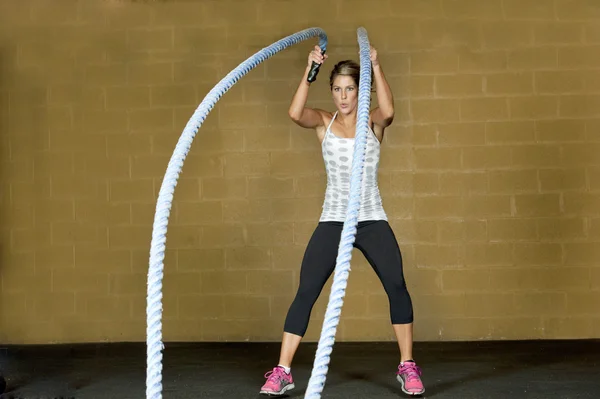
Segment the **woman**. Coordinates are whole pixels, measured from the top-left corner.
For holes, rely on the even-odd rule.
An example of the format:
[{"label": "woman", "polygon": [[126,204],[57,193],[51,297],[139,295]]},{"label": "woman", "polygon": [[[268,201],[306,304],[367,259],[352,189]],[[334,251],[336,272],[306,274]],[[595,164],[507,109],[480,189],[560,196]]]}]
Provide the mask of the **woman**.
[{"label": "woman", "polygon": [[[307,247],[302,263],[298,291],[285,320],[283,339],[278,365],[266,374],[267,380],[259,393],[274,395],[281,395],[295,387],[290,368],[294,355],[307,328],[311,311],[323,288],[335,268],[339,244],[348,201],[358,102],[359,65],[352,61],[343,61],[335,65],[330,76],[330,86],[334,103],[337,109],[335,113],[305,107],[310,85],[307,78],[312,62],[323,63],[328,57],[317,47],[309,55],[306,70],[289,108],[289,115],[296,124],[305,128],[314,129],[321,144],[327,175],[327,185],[321,217]],[[397,372],[397,378],[404,392],[410,395],[422,394],[424,390],[420,377],[421,372],[412,359],[412,332],[413,312],[411,299],[404,280],[401,254],[394,234],[388,223],[379,192],[377,176],[381,143],[385,128],[391,124],[394,117],[393,97],[378,60],[376,49],[371,47],[370,58],[379,107],[370,112],[360,211],[354,246],[362,252],[381,280],[389,299],[391,319],[400,350],[400,362]]]}]

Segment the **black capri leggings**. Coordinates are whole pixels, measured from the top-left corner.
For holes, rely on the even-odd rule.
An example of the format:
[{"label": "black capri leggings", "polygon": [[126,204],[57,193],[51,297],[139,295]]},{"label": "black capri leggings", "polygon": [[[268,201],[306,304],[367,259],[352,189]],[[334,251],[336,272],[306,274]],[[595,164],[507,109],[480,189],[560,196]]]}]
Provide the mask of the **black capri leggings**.
[{"label": "black capri leggings", "polygon": [[[343,226],[343,222],[320,222],[312,235],[305,252],[301,267],[299,287],[296,296],[289,309],[283,331],[304,337],[312,309],[327,281],[335,269],[337,255]],[[378,276],[388,296],[390,308],[390,315],[392,324],[405,324],[413,322],[413,311],[412,302],[404,279],[401,253],[395,235],[386,220],[359,222],[354,247],[361,251]]]}]

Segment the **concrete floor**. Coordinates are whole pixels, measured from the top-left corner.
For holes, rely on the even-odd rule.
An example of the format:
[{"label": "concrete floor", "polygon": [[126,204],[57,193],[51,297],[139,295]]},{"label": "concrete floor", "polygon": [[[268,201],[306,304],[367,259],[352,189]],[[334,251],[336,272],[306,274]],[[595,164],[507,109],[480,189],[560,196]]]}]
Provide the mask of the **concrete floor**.
[{"label": "concrete floor", "polygon": [[[415,358],[424,371],[423,379],[426,386],[425,398],[479,399],[534,398],[545,399],[600,398],[600,340],[586,341],[477,342],[461,343],[415,343]],[[145,398],[145,343],[125,344],[5,347],[0,349],[2,371],[8,383],[7,391],[0,399],[62,398],[93,399]],[[246,343],[204,344],[167,344],[163,361],[163,398],[168,399],[214,398],[249,399],[268,398],[257,394],[264,380],[263,374],[271,368],[278,357],[279,345],[275,343]],[[400,390],[394,374],[398,359],[396,343],[338,343],[334,347],[323,398],[339,399],[382,398],[407,398]],[[317,344],[302,344],[292,369],[297,388],[289,393],[289,398],[303,398]]]}]

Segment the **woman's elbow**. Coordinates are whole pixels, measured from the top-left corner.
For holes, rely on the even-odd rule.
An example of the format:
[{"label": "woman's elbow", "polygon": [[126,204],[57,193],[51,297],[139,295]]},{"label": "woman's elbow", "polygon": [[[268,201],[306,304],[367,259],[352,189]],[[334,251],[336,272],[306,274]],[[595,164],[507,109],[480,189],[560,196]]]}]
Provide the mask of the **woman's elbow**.
[{"label": "woman's elbow", "polygon": [[291,108],[288,112],[288,115],[292,121],[297,122],[301,119],[302,113],[292,109]]}]

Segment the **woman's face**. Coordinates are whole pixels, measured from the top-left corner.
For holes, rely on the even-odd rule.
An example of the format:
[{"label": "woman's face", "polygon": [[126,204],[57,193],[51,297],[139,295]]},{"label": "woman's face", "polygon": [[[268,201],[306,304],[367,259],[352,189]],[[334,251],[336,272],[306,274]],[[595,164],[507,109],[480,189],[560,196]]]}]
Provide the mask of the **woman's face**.
[{"label": "woman's face", "polygon": [[331,90],[334,102],[339,112],[347,115],[356,110],[358,99],[358,88],[354,80],[351,76],[343,75],[338,75],[334,80]]}]

